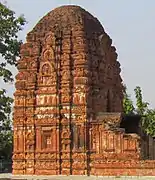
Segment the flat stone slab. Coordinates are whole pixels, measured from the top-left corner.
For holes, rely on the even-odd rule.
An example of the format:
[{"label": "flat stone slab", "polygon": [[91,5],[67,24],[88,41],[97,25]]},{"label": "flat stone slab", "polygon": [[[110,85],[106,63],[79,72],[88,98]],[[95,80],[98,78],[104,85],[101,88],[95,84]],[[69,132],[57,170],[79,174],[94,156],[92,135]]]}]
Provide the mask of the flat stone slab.
[{"label": "flat stone slab", "polygon": [[55,176],[48,175],[50,176],[44,175],[46,176],[40,175],[42,176],[32,175],[34,176],[30,175],[20,175],[4,174],[0,174],[0,180],[12,180],[10,179],[15,180],[104,180],[113,179],[118,180],[116,179],[120,180],[118,179],[125,180],[130,179],[134,180],[138,179],[143,180],[150,180],[155,179],[155,176],[74,176],[76,175],[70,176],[63,176],[61,175],[57,176],[53,175]]}]

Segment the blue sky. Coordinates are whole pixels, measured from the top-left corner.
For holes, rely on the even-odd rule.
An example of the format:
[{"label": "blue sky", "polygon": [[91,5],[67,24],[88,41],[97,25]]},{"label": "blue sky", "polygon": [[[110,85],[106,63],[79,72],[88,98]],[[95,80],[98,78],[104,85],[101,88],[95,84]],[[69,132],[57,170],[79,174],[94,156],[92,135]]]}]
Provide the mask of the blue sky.
[{"label": "blue sky", "polygon": [[[25,41],[26,34],[31,30],[39,20],[41,18],[54,8],[58,6],[71,3],[72,4],[79,5],[83,7],[100,20],[105,30],[110,36],[113,40],[113,43],[116,47],[118,54],[118,59],[121,64],[122,72],[121,74],[124,81],[128,88],[129,93],[133,96],[133,90],[137,85],[142,88],[144,100],[148,101],[151,105],[151,107],[155,108],[155,91],[154,93],[155,85],[154,81],[155,57],[155,48],[154,44],[155,40],[155,0],[132,0],[128,1],[122,0],[62,0],[7,0],[7,6],[8,6],[15,11],[17,15],[24,14],[28,22],[24,29],[20,34],[20,38]],[[10,87],[9,93],[13,92],[11,85]]]}]

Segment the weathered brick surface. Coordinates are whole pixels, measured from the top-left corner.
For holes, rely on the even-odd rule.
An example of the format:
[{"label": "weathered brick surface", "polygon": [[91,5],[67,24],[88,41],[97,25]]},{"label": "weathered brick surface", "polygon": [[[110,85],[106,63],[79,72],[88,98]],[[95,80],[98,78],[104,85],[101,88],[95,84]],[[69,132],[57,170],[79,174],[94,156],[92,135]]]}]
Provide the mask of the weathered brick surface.
[{"label": "weathered brick surface", "polygon": [[[121,120],[122,104],[123,94],[120,73],[120,65],[117,59],[116,49],[112,45],[112,40],[105,32],[99,21],[83,9],[77,6],[63,6],[52,11],[43,18],[27,36],[27,43],[23,44],[21,48],[21,58],[18,63],[18,68],[19,72],[16,77],[16,85],[14,115],[14,139],[13,174],[41,174],[46,175],[51,174],[56,175],[60,174],[69,175],[71,174],[76,175],[123,175],[127,173],[130,175],[144,174],[143,169],[147,167],[146,175],[152,175],[152,171],[154,167],[154,162],[140,162],[139,137],[133,134],[125,134],[124,130],[119,128]],[[134,160],[138,164],[130,163],[130,159]],[[135,165],[133,169],[131,165]]]}]

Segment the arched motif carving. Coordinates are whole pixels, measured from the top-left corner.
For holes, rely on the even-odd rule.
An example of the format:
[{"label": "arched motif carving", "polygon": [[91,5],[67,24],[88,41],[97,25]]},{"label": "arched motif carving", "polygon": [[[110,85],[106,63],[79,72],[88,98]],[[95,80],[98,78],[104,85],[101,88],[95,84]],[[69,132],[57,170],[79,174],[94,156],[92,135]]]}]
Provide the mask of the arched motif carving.
[{"label": "arched motif carving", "polygon": [[71,132],[70,133],[69,129],[66,129],[62,131],[62,138],[66,139],[70,138]]},{"label": "arched motif carving", "polygon": [[30,67],[30,69],[34,69],[37,68],[37,61],[33,61],[31,62],[30,63],[29,69]]},{"label": "arched motif carving", "polygon": [[44,43],[47,45],[51,45],[50,46],[52,45],[54,48],[55,44],[55,36],[53,32],[51,33],[51,32],[46,35]]},{"label": "arched motif carving", "polygon": [[54,56],[54,52],[53,48],[49,47],[51,48],[47,47],[49,48],[47,49],[43,52],[43,60],[48,61],[54,60],[55,59]]},{"label": "arched motif carving", "polygon": [[41,72],[43,75],[50,75],[52,73],[52,69],[50,65],[47,63],[46,63],[42,65]]},{"label": "arched motif carving", "polygon": [[62,80],[68,80],[70,77],[70,72],[67,68],[67,70],[64,70],[61,72]]},{"label": "arched motif carving", "polygon": [[26,135],[26,149],[29,150],[34,148],[34,144],[35,142],[34,138],[35,134],[32,130],[31,132],[27,132]]}]

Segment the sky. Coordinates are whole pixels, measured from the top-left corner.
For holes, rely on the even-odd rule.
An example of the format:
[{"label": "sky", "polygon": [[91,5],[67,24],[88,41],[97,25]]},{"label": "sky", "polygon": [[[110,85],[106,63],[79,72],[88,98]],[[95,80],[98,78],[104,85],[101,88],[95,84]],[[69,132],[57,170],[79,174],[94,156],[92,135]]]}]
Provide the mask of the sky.
[{"label": "sky", "polygon": [[[134,88],[139,85],[142,89],[143,95],[145,101],[149,102],[151,107],[155,109],[155,84],[153,80],[154,75],[155,63],[155,48],[154,44],[155,40],[155,0],[129,0],[131,1],[123,0],[7,0],[7,6],[16,12],[17,15],[25,14],[24,15],[27,21],[27,23],[23,30],[19,36],[24,42],[27,33],[32,30],[32,29],[39,20],[50,11],[59,6],[64,5],[71,4],[78,5],[84,8],[99,19],[103,26],[105,30],[113,40],[113,44],[116,47],[118,55],[118,59],[121,64],[121,68],[122,70],[121,75],[125,84],[127,85],[128,91],[134,100]],[[10,95],[14,90],[10,84],[8,87]]]}]

